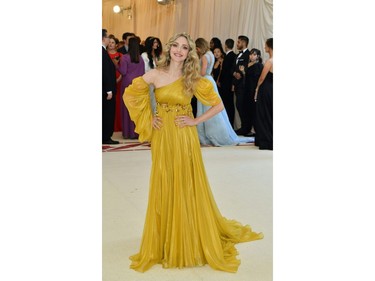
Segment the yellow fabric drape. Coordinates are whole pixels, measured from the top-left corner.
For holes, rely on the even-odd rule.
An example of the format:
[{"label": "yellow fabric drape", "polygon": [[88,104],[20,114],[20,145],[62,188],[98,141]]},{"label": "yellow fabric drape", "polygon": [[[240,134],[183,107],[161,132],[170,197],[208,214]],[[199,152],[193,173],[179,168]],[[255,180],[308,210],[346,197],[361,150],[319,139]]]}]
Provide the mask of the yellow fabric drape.
[{"label": "yellow fabric drape", "polygon": [[[150,100],[149,88],[147,83],[140,77],[138,79],[134,79],[131,85],[126,88],[123,97],[124,102],[129,111],[131,118],[136,125],[135,132],[139,134],[138,140],[141,142],[151,141],[152,133],[152,112]],[[128,91],[126,96],[125,92]],[[137,94],[131,94],[135,92]]]},{"label": "yellow fabric drape", "polygon": [[[243,226],[238,221],[225,219],[219,211],[211,191],[202,159],[199,141],[196,127],[177,127],[174,121],[177,115],[193,115],[190,103],[191,98],[183,94],[183,84],[181,79],[163,87],[155,89],[155,94],[157,102],[157,113],[163,123],[161,130],[154,130],[150,133],[150,120],[151,112],[148,87],[143,78],[139,77],[125,90],[124,101],[136,126],[136,130],[143,139],[151,139],[152,167],[151,172],[148,204],[140,251],[131,257],[131,268],[138,271],[143,272],[156,263],[161,263],[164,268],[179,268],[197,266],[208,264],[214,269],[232,272],[236,272],[240,263],[236,256],[238,254],[234,244],[241,242],[263,239],[263,233],[254,233],[248,225]],[[207,105],[214,105],[220,102],[210,82],[202,77],[197,87],[196,97],[203,103]]]}]

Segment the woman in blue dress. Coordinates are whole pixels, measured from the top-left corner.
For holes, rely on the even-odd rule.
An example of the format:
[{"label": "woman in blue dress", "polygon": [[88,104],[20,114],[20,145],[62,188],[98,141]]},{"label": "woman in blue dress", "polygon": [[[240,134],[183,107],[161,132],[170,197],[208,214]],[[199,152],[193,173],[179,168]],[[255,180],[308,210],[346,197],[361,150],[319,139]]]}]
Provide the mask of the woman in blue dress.
[{"label": "woman in blue dress", "polygon": [[[229,145],[237,145],[241,143],[246,143],[255,141],[253,137],[239,137],[234,131],[230,123],[226,110],[225,109],[212,118],[204,122],[197,125],[197,127],[200,143],[204,145],[222,146]],[[215,91],[220,98],[216,83],[211,75],[215,60],[213,53],[210,51],[208,42],[203,38],[199,38],[195,41],[197,52],[200,56],[201,64],[201,75],[208,79],[213,85]],[[210,108],[197,101],[197,116],[200,116]]]}]

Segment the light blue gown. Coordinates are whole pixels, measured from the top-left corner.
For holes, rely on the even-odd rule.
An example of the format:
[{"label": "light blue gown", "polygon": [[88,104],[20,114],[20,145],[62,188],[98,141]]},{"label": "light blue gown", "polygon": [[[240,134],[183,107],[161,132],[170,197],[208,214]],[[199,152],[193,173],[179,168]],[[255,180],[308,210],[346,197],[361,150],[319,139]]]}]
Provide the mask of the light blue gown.
[{"label": "light blue gown", "polygon": [[[197,125],[198,132],[200,143],[203,145],[224,146],[227,145],[237,145],[241,143],[245,143],[254,142],[254,137],[239,137],[234,131],[229,121],[227,113],[224,108],[222,111],[208,120]],[[205,55],[207,59],[208,63],[206,73],[204,77],[211,81],[213,85],[215,91],[220,98],[216,83],[211,75],[212,70],[214,65],[214,56],[212,52],[208,51]],[[197,102],[197,116],[200,116],[210,108],[210,106],[206,106],[199,102],[199,99]]]}]

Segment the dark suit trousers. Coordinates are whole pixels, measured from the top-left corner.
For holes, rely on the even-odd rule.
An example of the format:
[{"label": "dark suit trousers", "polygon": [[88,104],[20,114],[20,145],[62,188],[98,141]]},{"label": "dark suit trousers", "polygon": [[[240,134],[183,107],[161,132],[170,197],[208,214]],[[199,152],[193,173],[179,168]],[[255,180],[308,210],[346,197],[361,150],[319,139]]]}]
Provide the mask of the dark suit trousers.
[{"label": "dark suit trousers", "polygon": [[232,126],[232,129],[234,126],[235,109],[234,104],[234,94],[231,90],[231,85],[227,86],[228,85],[225,85],[221,87],[218,87],[220,96],[222,100],[226,111],[230,122]]},{"label": "dark suit trousers", "polygon": [[250,132],[252,126],[251,121],[251,109],[250,94],[245,91],[243,87],[237,87],[235,88],[236,100],[236,105],[241,121],[241,132],[242,130],[244,134]]},{"label": "dark suit trousers", "polygon": [[106,100],[107,94],[103,94],[102,101],[102,141],[105,141],[109,140],[112,136],[114,130],[115,110],[116,101],[116,97],[117,96],[113,95],[111,100]]}]

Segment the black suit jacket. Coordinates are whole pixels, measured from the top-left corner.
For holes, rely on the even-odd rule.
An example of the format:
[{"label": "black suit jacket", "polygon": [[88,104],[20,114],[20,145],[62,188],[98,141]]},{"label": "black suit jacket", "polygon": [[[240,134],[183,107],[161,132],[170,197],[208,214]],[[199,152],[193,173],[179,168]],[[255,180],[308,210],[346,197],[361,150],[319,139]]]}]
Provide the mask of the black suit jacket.
[{"label": "black suit jacket", "polygon": [[119,52],[123,54],[127,54],[128,52],[125,47],[126,46],[123,46],[117,50]]},{"label": "black suit jacket", "polygon": [[112,91],[113,95],[117,94],[116,93],[116,68],[114,64],[106,50],[102,46],[102,93],[104,97],[106,97],[108,91]]},{"label": "black suit jacket", "polygon": [[234,64],[235,66],[236,54],[232,51],[225,56],[223,61],[222,70],[220,77],[220,81],[221,85],[222,88],[227,90],[231,88],[232,84],[233,74]]},{"label": "black suit jacket", "polygon": [[[249,58],[250,52],[248,49],[246,49],[239,58],[238,57],[239,55],[239,53],[236,57],[236,59],[233,71],[232,74],[233,80],[233,84],[236,86],[238,86],[242,84],[244,80],[244,76],[239,69],[240,64],[241,65],[246,67],[245,68],[244,70],[246,73],[247,66],[249,62]],[[233,76],[233,72],[237,72],[241,74],[241,78],[239,79],[234,78]],[[237,61],[237,58],[239,59]]]}]

